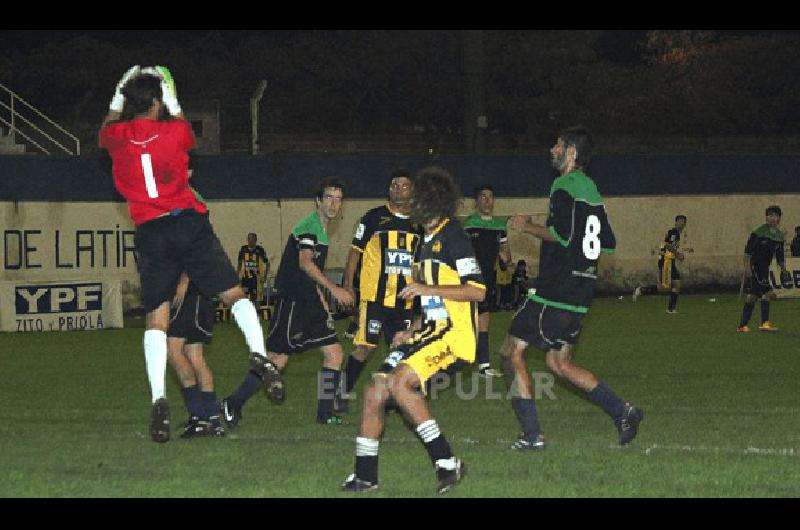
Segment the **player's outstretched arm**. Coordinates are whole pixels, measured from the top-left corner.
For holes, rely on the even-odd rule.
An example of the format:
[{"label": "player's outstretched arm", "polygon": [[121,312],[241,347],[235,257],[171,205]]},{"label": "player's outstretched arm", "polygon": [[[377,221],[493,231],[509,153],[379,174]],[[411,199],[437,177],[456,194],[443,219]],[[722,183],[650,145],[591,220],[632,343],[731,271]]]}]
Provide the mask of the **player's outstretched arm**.
[{"label": "player's outstretched arm", "polygon": [[513,229],[528,234],[546,241],[555,241],[555,239],[545,226],[539,224],[533,223],[529,215],[518,214],[509,219],[509,226]]},{"label": "player's outstretched arm", "polygon": [[448,285],[444,286],[434,285],[429,285],[413,282],[409,284],[400,292],[400,296],[404,299],[409,299],[418,296],[438,296],[441,298],[454,301],[469,302],[481,302],[485,299],[486,293],[485,287],[477,285],[471,282],[459,285]]},{"label": "player's outstretched arm", "polygon": [[109,111],[104,120],[101,126],[101,129],[110,123],[119,119],[121,115],[124,106],[125,100],[122,90],[126,83],[133,77],[140,74],[141,70],[139,65],[135,65],[128,69],[117,83],[113,97],[109,104]]}]

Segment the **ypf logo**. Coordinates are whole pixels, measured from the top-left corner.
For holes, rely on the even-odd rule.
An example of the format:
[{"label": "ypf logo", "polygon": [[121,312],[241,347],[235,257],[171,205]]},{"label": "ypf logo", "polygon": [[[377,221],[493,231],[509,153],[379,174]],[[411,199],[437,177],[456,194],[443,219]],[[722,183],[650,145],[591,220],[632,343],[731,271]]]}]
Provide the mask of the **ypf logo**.
[{"label": "ypf logo", "polygon": [[385,274],[396,274],[411,275],[413,263],[413,256],[410,252],[402,250],[387,250],[385,254]]},{"label": "ypf logo", "polygon": [[93,283],[91,284],[76,284],[15,286],[15,303],[17,315],[84,312],[102,310],[102,283]]}]

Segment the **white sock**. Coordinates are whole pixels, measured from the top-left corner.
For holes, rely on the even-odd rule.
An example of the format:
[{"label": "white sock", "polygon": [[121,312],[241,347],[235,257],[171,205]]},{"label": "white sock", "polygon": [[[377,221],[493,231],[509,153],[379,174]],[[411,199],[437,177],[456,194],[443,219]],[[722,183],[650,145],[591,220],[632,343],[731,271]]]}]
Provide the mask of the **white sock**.
[{"label": "white sock", "polygon": [[151,389],[152,398],[152,402],[165,397],[165,379],[167,360],[167,337],[166,333],[160,330],[147,330],[144,334],[144,348],[147,374]]},{"label": "white sock", "polygon": [[362,437],[356,437],[356,456],[378,456],[379,444],[380,442],[378,440],[374,440]]},{"label": "white sock", "polygon": [[254,352],[262,356],[266,356],[266,352],[265,347],[262,328],[255,308],[249,299],[243,298],[234,303],[231,309],[234,319],[244,335],[251,352]]},{"label": "white sock", "polygon": [[431,420],[426,421],[417,426],[416,431],[424,443],[429,443],[440,436],[440,430],[438,425],[435,420],[431,419]]}]

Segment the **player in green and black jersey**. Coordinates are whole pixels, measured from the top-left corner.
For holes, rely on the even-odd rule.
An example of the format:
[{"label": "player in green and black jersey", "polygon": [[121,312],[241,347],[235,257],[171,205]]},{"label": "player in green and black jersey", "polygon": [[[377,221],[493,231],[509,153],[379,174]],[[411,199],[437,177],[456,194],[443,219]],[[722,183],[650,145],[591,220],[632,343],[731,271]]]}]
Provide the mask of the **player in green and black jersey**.
[{"label": "player in green and black jersey", "polygon": [[[675,226],[668,230],[660,249],[658,265],[659,275],[659,283],[655,285],[637,287],[634,291],[632,298],[635,303],[639,296],[669,291],[670,295],[667,312],[671,314],[677,313],[677,303],[680,290],[680,283],[681,277],[677,265],[677,261],[683,261],[684,255],[680,250],[681,235],[686,226],[687,220],[686,215],[678,215],[675,219]],[[686,249],[689,253],[692,249]]]},{"label": "player in green and black jersey", "polygon": [[[288,239],[278,270],[275,284],[280,296],[266,341],[267,357],[280,372],[284,369],[291,355],[319,347],[324,355],[323,367],[320,373],[320,392],[316,420],[323,424],[341,424],[341,419],[333,414],[334,392],[338,389],[343,353],[337,337],[330,309],[320,290],[321,286],[330,291],[341,305],[350,306],[353,302],[352,296],[344,289],[336,285],[323,274],[328,248],[327,226],[338,214],[343,202],[343,183],[332,177],[322,180],[316,195],[316,210],[295,225]],[[223,413],[229,426],[235,426],[241,417],[241,407],[261,386],[260,379],[251,373],[234,393],[223,401]],[[282,379],[267,382],[267,393],[276,401],[284,401],[285,391]]]},{"label": "player in green and black jersey", "polygon": [[485,377],[501,377],[502,373],[490,368],[489,331],[491,315],[490,310],[496,299],[496,281],[495,264],[499,260],[501,268],[508,267],[511,263],[511,254],[508,242],[506,228],[507,218],[492,216],[495,198],[493,188],[489,185],[482,185],[475,189],[474,193],[476,212],[467,217],[462,225],[471,238],[475,252],[483,274],[487,290],[486,299],[478,305],[479,317],[479,330],[477,352],[477,361],[479,373]]},{"label": "player in green and black jersey", "polygon": [[743,276],[748,279],[748,293],[737,332],[750,332],[748,324],[752,314],[756,300],[761,299],[761,324],[758,329],[764,331],[777,331],[777,328],[769,320],[770,301],[776,298],[769,281],[769,267],[774,257],[781,270],[781,277],[782,281],[788,274],[785,264],[784,249],[785,235],[783,230],[779,228],[782,212],[779,206],[771,206],[766,209],[766,223],[755,229],[750,235],[745,248]]},{"label": "player in green and black jersey", "polygon": [[597,264],[601,253],[612,253],[616,246],[616,240],[608,220],[603,200],[594,183],[585,173],[593,147],[590,134],[584,128],[571,128],[562,132],[551,152],[553,164],[560,174],[551,187],[548,218],[545,226],[534,224],[528,216],[518,215],[511,219],[510,227],[542,239],[539,274],[534,288],[514,318],[502,348],[503,371],[512,393],[512,407],[523,429],[522,435],[511,448],[525,450],[544,449],[544,440],[540,432],[532,387],[523,355],[530,344],[545,351],[547,365],[555,374],[576,386],[613,418],[619,432],[621,445],[627,444],[636,436],[643,412],[617,396],[591,372],[572,363],[573,349],[581,330],[582,318],[587,312],[594,295],[597,278]]},{"label": "player in green and black jersey", "polygon": [[389,204],[370,210],[361,218],[355,232],[344,273],[344,287],[355,296],[354,276],[360,260],[358,325],[353,342],[355,349],[348,359],[343,383],[342,393],[336,403],[338,412],[345,412],[347,408],[347,396],[354,387],[370,353],[378,346],[382,334],[388,347],[398,332],[408,329],[412,321],[413,300],[403,300],[400,294],[411,278],[414,255],[421,237],[421,229],[412,225],[409,215],[412,182],[408,170],[400,169],[392,173],[389,185]]}]

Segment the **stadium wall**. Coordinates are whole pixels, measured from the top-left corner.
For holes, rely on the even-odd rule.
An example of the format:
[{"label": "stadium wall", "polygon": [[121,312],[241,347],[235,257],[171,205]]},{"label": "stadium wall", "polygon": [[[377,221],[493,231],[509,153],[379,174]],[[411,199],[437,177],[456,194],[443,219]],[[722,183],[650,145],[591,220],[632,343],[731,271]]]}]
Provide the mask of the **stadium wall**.
[{"label": "stadium wall", "polygon": [[[602,158],[591,169],[605,198],[618,243],[617,254],[602,259],[600,288],[607,292],[626,292],[641,282],[655,282],[658,245],[677,214],[686,214],[689,220],[682,247],[695,249],[680,266],[685,288],[738,288],[741,271],[741,256],[749,232],[764,221],[764,208],[778,203],[784,210],[783,225],[790,234],[800,222],[800,179],[790,178],[797,170],[798,157],[725,157],[722,161],[660,157],[658,164],[645,164],[650,157],[620,157],[616,181],[602,172]],[[125,310],[139,305],[138,280],[133,252],[133,228],[124,203],[114,190],[108,170],[100,160],[74,158],[0,157],[0,214],[3,235],[1,281],[32,280],[122,279]],[[281,157],[206,157],[198,160],[194,185],[209,199],[213,225],[233,261],[248,232],[256,232],[269,257],[274,275],[291,226],[315,208],[311,196],[319,176],[338,173],[349,184],[342,218],[331,225],[328,267],[343,267],[355,225],[363,212],[384,202],[380,198],[388,184],[385,176],[401,164],[417,170],[424,162],[392,157],[357,157],[285,156]],[[548,188],[553,176],[544,157],[454,157],[437,161],[454,172],[466,194],[488,174],[497,192],[496,215],[531,213],[545,219]],[[526,236],[512,233],[510,239],[515,259],[526,259],[534,275],[538,265],[539,243]],[[716,182],[725,194],[691,192],[714,187]],[[668,158],[673,159],[672,173],[659,173]],[[467,198],[461,213],[468,214],[473,202]],[[699,178],[699,170],[708,171],[708,178]]]}]

